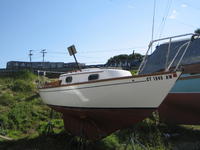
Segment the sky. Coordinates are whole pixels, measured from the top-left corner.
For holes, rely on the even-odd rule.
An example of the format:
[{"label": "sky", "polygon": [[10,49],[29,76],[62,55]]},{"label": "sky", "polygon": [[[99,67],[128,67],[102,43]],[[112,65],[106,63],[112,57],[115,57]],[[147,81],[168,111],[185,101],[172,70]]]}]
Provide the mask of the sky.
[{"label": "sky", "polygon": [[[112,56],[120,54],[130,54],[134,51],[138,53],[144,54],[151,39],[152,31],[152,24],[154,0],[0,0],[0,68],[5,68],[8,61],[29,61],[29,50],[33,50],[32,61],[42,61],[42,55],[41,50],[46,48],[45,61],[64,62],[74,62],[73,57],[69,56],[67,49],[69,46],[74,44],[78,52],[76,55],[79,62],[89,64],[100,64],[105,63]],[[200,0],[156,0],[154,38],[154,39],[169,36],[194,32],[198,28],[200,28]]]}]

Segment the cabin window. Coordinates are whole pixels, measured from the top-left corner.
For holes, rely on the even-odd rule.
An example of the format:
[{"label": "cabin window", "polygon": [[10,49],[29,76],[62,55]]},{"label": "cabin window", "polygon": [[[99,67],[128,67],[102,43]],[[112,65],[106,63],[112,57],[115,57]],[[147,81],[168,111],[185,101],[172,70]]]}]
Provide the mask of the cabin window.
[{"label": "cabin window", "polygon": [[72,77],[70,75],[68,78],[67,76],[65,80],[66,82],[67,83],[71,83],[72,81]]},{"label": "cabin window", "polygon": [[88,80],[97,80],[99,78],[99,74],[93,74],[88,76]]}]

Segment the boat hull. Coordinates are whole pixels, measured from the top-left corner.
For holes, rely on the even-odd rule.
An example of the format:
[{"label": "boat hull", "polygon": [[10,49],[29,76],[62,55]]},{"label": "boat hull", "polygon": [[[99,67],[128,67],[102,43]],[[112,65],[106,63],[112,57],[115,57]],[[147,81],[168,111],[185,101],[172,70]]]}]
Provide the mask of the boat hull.
[{"label": "boat hull", "polygon": [[158,109],[161,120],[168,123],[173,124],[180,124],[199,125],[200,123],[200,74],[183,74],[180,78],[176,83],[168,95]]},{"label": "boat hull", "polygon": [[158,107],[169,92],[178,78],[180,74],[180,71],[176,74],[170,73],[166,74],[162,74],[149,76],[144,76],[135,78],[133,77],[114,79],[112,79],[100,82],[95,82],[68,86],[64,86],[52,88],[48,88],[40,89],[40,94],[43,100],[46,104],[57,106],[77,107],[86,108],[145,108],[153,108]]},{"label": "boat hull", "polygon": [[55,110],[62,113],[64,122],[65,130],[76,136],[82,136],[88,139],[93,140],[101,139],[101,138],[105,137],[115,131],[119,129],[130,127],[130,125],[132,125],[142,120],[151,114],[157,108],[132,108],[126,109],[108,108],[104,109],[74,108],[55,106],[51,106],[53,105],[49,106],[51,107]]},{"label": "boat hull", "polygon": [[128,127],[142,120],[150,115],[161,103],[169,92],[180,75],[180,71],[175,73],[163,73],[155,74],[150,76],[144,75],[145,76],[128,77],[112,79],[88,83],[69,85],[71,86],[64,86],[49,88],[40,89],[40,94],[44,102],[50,106],[57,111],[62,113],[66,130],[70,132],[74,135],[83,136],[88,139],[93,140],[102,138],[115,131],[123,128]]},{"label": "boat hull", "polygon": [[164,101],[160,106],[158,110],[159,112],[160,117],[162,120],[163,121],[172,124],[182,124],[195,125],[199,125],[200,123],[200,93],[169,93],[165,100]]}]

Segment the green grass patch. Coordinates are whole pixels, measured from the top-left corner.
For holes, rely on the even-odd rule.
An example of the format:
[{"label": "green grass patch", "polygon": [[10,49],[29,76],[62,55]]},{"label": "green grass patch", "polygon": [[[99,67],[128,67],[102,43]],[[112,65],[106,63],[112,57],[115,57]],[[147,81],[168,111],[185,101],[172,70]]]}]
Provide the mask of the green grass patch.
[{"label": "green grass patch", "polygon": [[[2,77],[0,80],[0,134],[13,138],[13,141],[7,141],[0,138],[0,149],[10,149],[49,150],[68,149],[73,150],[77,149],[80,144],[80,138],[74,137],[65,131],[64,130],[64,126],[61,114],[55,111],[51,115],[51,109],[43,103],[36,88],[36,81],[38,78],[30,72],[26,71],[14,74],[9,77]],[[157,113],[153,113],[152,116],[137,124],[127,129],[118,131],[103,139],[95,142],[87,141],[86,144],[87,150],[125,150],[132,150],[134,146],[135,150],[142,150],[142,144],[149,150],[168,150],[175,149],[179,150],[186,149],[200,149],[200,126],[172,126],[161,122]],[[50,122],[51,126],[51,134],[47,136],[47,129]],[[131,137],[133,138],[135,144],[131,145]],[[135,69],[130,73],[136,74]],[[41,80],[48,80],[42,78]]]}]

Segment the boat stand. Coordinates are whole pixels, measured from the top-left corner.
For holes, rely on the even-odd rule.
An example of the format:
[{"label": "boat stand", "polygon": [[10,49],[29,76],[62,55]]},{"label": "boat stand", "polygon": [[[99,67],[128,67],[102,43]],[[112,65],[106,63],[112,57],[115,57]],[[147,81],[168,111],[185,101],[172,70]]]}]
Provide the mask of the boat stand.
[{"label": "boat stand", "polygon": [[124,150],[127,150],[129,144],[130,145],[131,145],[132,150],[136,150],[135,145],[135,144],[139,145],[142,149],[147,150],[147,148],[140,142],[136,139],[134,133],[131,133],[129,136],[128,142],[126,144]]},{"label": "boat stand", "polygon": [[49,118],[50,118],[47,125],[46,126],[44,132],[46,135],[49,135],[53,133],[53,125],[51,121],[51,120],[53,117],[53,110],[51,109]]},{"label": "boat stand", "polygon": [[66,140],[67,143],[66,150],[76,149],[77,150],[88,150],[88,144],[87,140],[83,137],[71,136],[67,142]]},{"label": "boat stand", "polygon": [[81,150],[87,150],[87,142],[84,137],[79,137],[79,142],[78,140],[79,144],[78,142],[78,148],[76,149]]},{"label": "boat stand", "polygon": [[6,136],[4,135],[6,135],[5,128],[3,122],[4,121],[0,121],[0,135]]},{"label": "boat stand", "polygon": [[77,149],[80,150],[87,150],[87,141],[84,135],[85,135],[84,132],[84,128],[82,123],[80,126],[80,133],[81,133],[79,137],[78,138],[78,145]]},{"label": "boat stand", "polygon": [[83,126],[84,125],[80,124],[80,131],[79,129],[80,135],[78,136],[71,136],[70,140],[69,140],[67,145],[67,149],[71,149],[82,150],[88,150],[88,142],[85,137],[84,134]]}]

